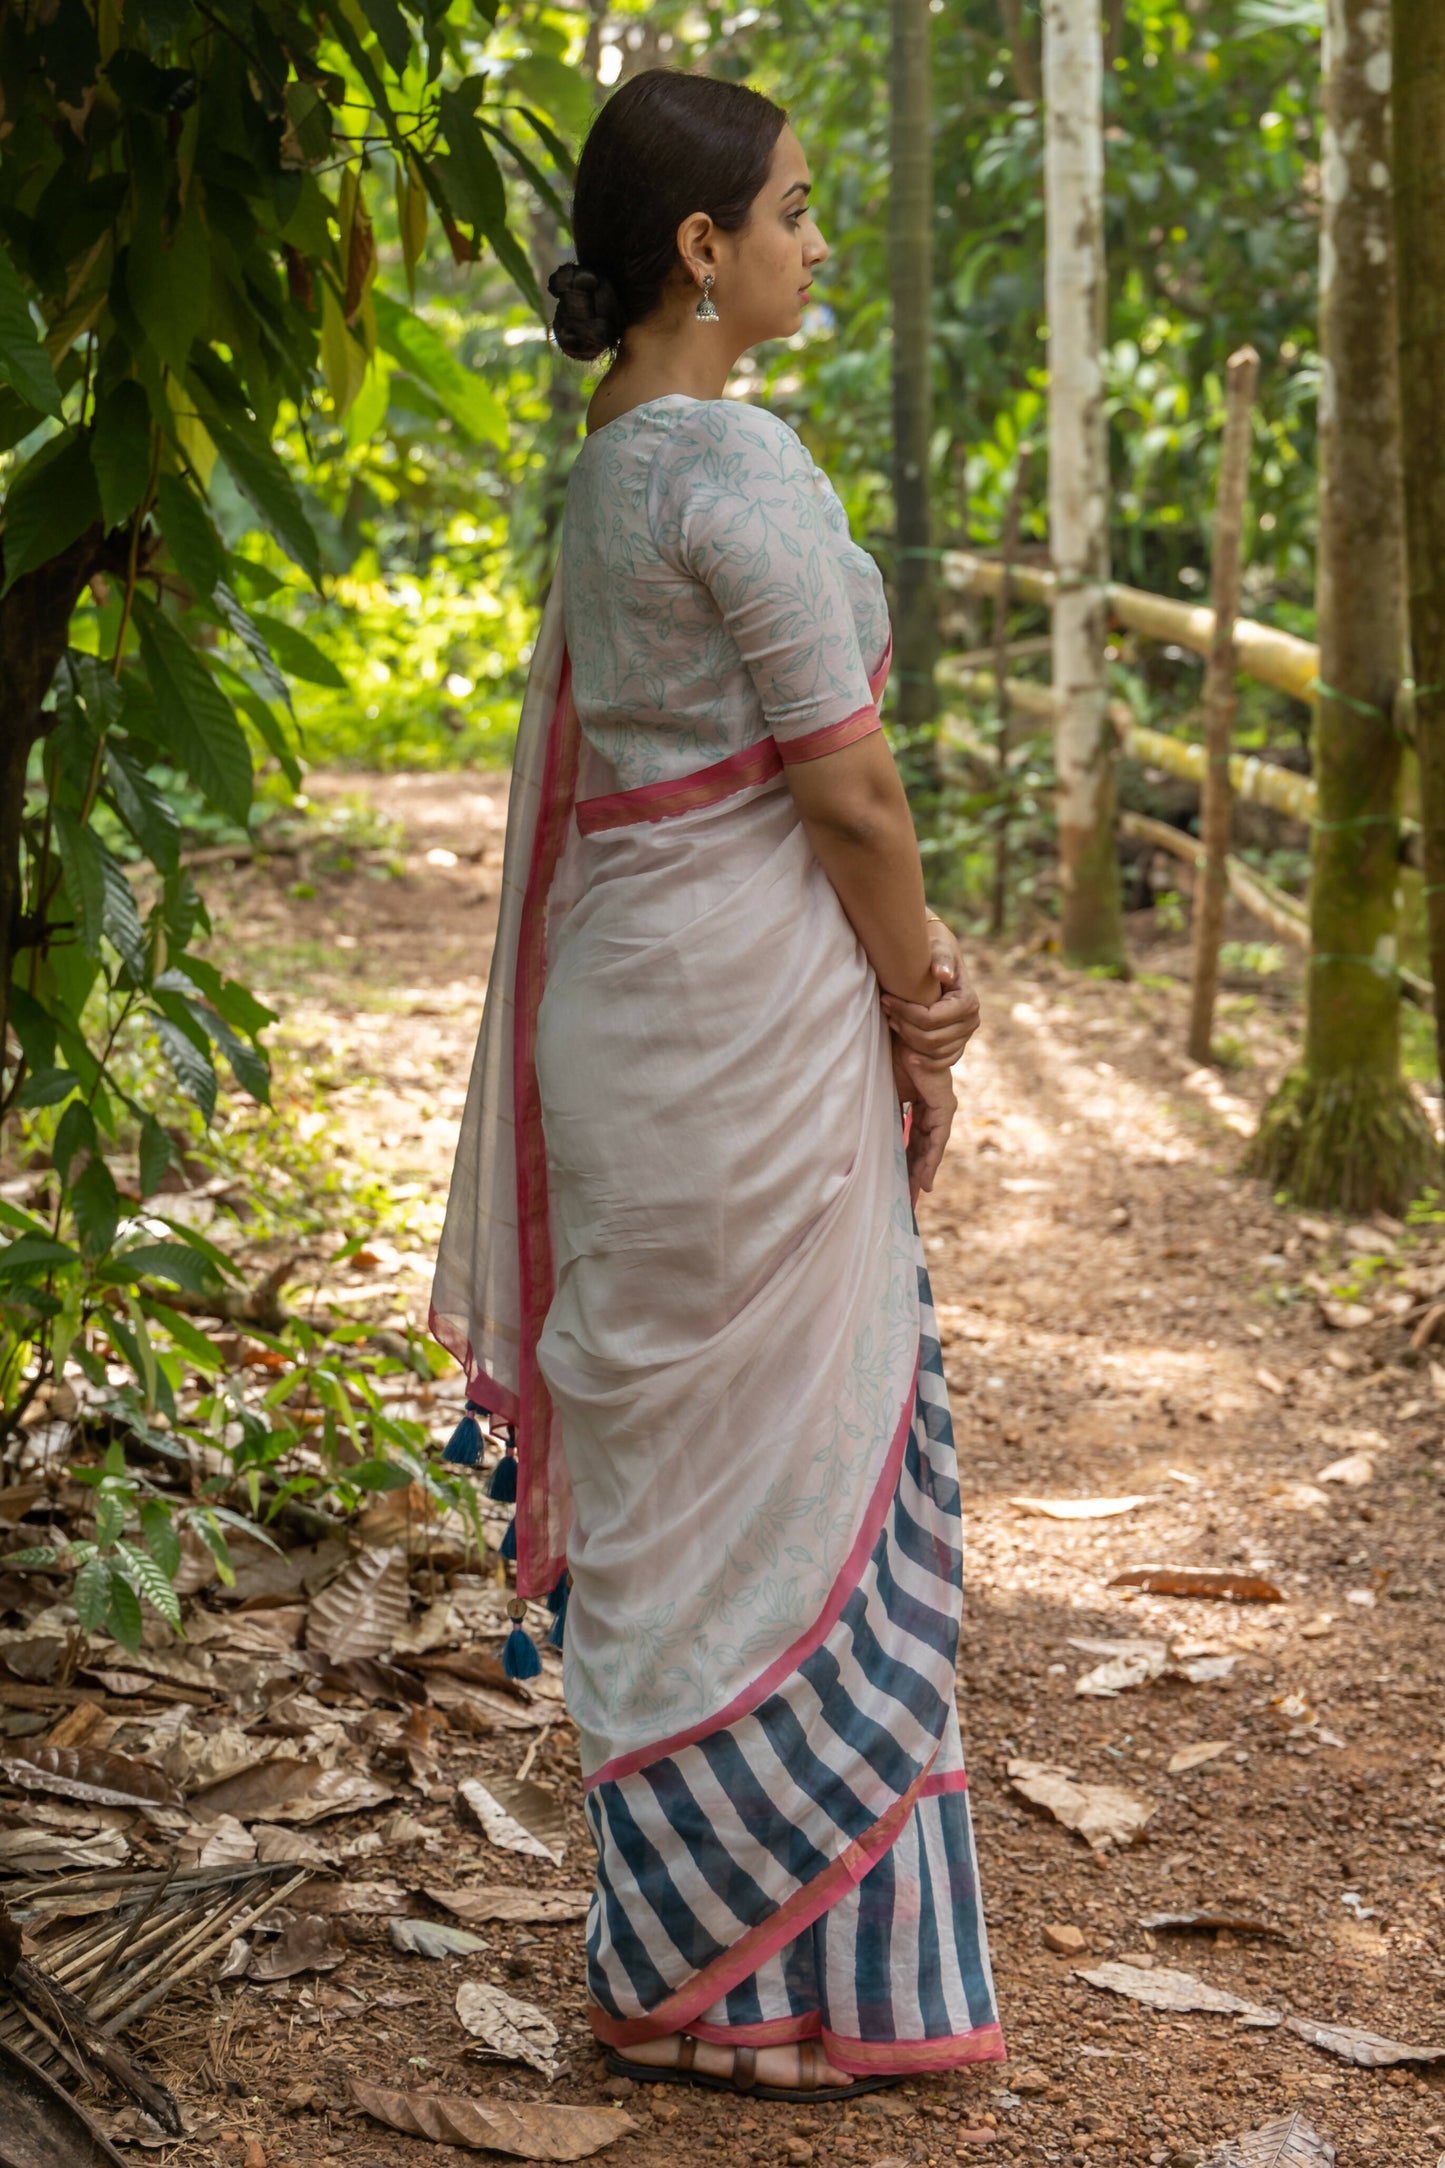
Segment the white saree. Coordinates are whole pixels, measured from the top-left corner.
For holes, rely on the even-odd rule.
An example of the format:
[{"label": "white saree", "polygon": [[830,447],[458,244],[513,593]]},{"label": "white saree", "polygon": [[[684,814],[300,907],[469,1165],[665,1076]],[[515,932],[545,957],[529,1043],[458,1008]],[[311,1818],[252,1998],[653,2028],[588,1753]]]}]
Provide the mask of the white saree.
[{"label": "white saree", "polygon": [[675,398],[649,402],[587,440],[570,486],[563,552],[531,668],[515,759],[498,938],[433,1289],[433,1331],[466,1367],[470,1400],[514,1426],[518,1592],[542,1597],[571,1572],[564,1667],[600,1862],[588,1943],[594,2029],[613,2045],[679,2028],[746,2045],[822,2034],[831,2060],[857,2071],[926,2068],[1002,2055],[977,1891],[953,1686],[961,1601],[957,1482],[931,1303],[912,1219],[887,1039],[872,971],[799,822],[783,771],[875,730],[887,635],[875,570],[848,540],[840,506],[790,430],[755,409]]}]

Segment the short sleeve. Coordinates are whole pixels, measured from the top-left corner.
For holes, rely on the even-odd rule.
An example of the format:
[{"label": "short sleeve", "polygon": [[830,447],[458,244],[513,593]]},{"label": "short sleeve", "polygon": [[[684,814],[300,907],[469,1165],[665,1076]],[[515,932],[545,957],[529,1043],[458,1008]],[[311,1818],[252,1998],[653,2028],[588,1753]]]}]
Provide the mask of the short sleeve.
[{"label": "short sleeve", "polygon": [[650,509],[657,548],[674,569],[708,588],[725,629],[752,677],[766,723],[785,763],[836,751],[880,726],[824,500],[825,482],[794,431],[766,411],[732,402],[701,402],[672,433],[654,471]]}]

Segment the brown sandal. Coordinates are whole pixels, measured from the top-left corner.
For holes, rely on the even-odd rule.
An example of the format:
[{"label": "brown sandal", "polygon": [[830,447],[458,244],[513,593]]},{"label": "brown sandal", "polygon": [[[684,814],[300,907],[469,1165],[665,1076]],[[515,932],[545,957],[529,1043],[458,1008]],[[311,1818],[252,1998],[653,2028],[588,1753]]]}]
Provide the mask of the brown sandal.
[{"label": "brown sandal", "polygon": [[902,2073],[858,2078],[843,2086],[819,2083],[819,2070],[826,2060],[817,2039],[799,2043],[799,2086],[759,2085],[756,2080],[757,2049],[741,2046],[732,2048],[733,2066],[728,2076],[706,2074],[695,2069],[696,2037],[683,2033],[676,2063],[670,2067],[635,2063],[612,2051],[605,2052],[607,2069],[638,2084],[661,2083],[688,2084],[756,2099],[815,2104],[845,2100],[902,2083]]}]

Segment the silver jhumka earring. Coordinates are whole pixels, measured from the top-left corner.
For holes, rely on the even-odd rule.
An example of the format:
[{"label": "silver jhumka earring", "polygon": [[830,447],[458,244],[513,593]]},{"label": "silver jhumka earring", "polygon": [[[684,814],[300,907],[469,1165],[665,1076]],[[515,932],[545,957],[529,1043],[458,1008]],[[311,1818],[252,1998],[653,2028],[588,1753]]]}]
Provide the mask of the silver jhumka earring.
[{"label": "silver jhumka earring", "polygon": [[714,274],[708,273],[704,275],[702,296],[695,311],[696,319],[701,322],[716,322],[720,320],[719,314],[711,298],[711,291],[714,284]]}]

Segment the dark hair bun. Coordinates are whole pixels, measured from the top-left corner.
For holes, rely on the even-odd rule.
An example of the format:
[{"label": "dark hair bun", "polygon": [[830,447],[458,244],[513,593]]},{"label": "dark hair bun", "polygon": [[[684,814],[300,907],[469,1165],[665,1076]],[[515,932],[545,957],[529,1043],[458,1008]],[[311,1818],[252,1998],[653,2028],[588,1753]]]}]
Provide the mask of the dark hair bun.
[{"label": "dark hair bun", "polygon": [[620,345],[625,327],[623,309],[613,286],[605,276],[574,263],[565,263],[552,273],[547,285],[557,301],[551,333],[559,349],[574,360],[590,361]]}]

